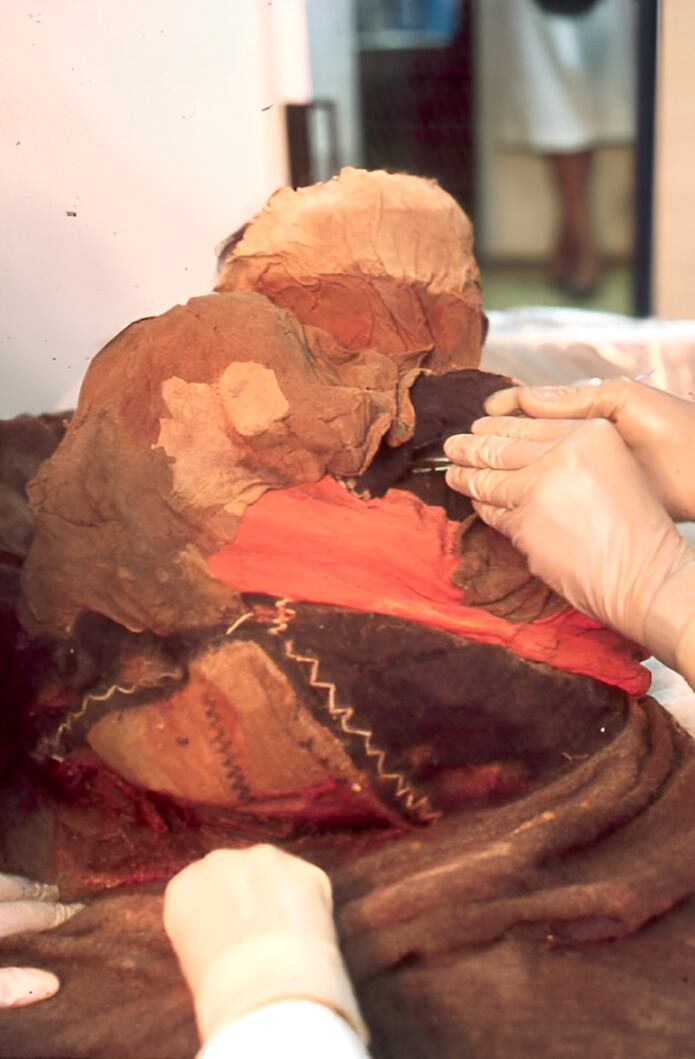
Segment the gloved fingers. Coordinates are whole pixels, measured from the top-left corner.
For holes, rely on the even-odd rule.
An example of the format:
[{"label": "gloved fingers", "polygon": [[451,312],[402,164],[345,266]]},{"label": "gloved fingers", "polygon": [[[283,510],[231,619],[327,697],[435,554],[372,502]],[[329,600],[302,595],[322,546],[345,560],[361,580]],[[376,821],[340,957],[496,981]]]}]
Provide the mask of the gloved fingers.
[{"label": "gloved fingers", "polygon": [[58,888],[54,885],[37,882],[26,878],[22,876],[0,873],[0,902],[26,899],[44,901],[57,901],[59,894]]},{"label": "gloved fingers", "polygon": [[475,468],[486,468],[510,470],[517,470],[525,467],[536,460],[548,450],[550,444],[492,435],[475,436],[470,434],[461,434],[447,439],[444,450],[448,458],[457,464]]},{"label": "gloved fingers", "polygon": [[568,433],[577,428],[577,421],[572,419],[534,419],[526,417],[512,416],[487,416],[474,421],[471,427],[471,433],[477,436],[492,435],[538,442],[554,442],[566,437]]},{"label": "gloved fingers", "polygon": [[508,509],[515,508],[521,502],[526,484],[525,471],[505,471],[487,468],[483,469],[457,466],[453,466],[446,472],[446,482],[453,489],[475,500],[486,504]]},{"label": "gloved fingers", "polygon": [[0,903],[0,938],[23,933],[37,933],[51,929],[63,924],[84,907],[83,903],[65,904],[36,900],[21,899],[14,901],[5,901]]},{"label": "gloved fingers", "polygon": [[59,979],[50,972],[35,968],[4,967],[0,969],[0,1009],[15,1008],[29,1005],[51,997],[57,992],[60,987]]},{"label": "gloved fingers", "polygon": [[513,531],[513,523],[512,519],[513,513],[503,508],[473,500],[472,505],[477,515],[491,527],[508,537],[512,537]]},{"label": "gloved fingers", "polygon": [[488,398],[484,406],[489,416],[507,416],[516,411],[520,411],[533,418],[603,418],[615,420],[640,384],[624,378],[618,378],[600,382],[569,386],[530,387],[522,386],[499,391]]}]

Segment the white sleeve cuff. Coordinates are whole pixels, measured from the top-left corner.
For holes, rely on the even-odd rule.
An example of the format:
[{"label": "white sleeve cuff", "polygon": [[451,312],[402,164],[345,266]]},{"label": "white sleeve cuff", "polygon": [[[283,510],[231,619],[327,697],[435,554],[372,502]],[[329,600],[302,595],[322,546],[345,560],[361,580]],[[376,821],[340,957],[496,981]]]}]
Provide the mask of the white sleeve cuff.
[{"label": "white sleeve cuff", "polygon": [[198,1054],[198,1059],[272,1059],[276,1056],[282,1059],[347,1059],[369,1059],[369,1054],[359,1036],[342,1017],[323,1005],[306,1000],[285,1000],[265,1005],[244,1015],[214,1034]]},{"label": "white sleeve cuff", "polygon": [[235,1022],[247,1013],[268,1004],[284,1000],[306,1000],[324,1005],[342,1016],[364,1040],[368,1041],[368,1032],[361,1017],[353,988],[336,942],[325,938],[288,932],[246,939],[223,953],[209,966],[194,993],[194,1003],[201,1040],[207,1040],[225,1025]]},{"label": "white sleeve cuff", "polygon": [[657,592],[650,606],[645,621],[643,643],[661,662],[670,667],[681,671],[681,664],[679,656],[683,650],[686,639],[690,642],[692,638],[692,628],[695,617],[695,558],[671,575]]}]

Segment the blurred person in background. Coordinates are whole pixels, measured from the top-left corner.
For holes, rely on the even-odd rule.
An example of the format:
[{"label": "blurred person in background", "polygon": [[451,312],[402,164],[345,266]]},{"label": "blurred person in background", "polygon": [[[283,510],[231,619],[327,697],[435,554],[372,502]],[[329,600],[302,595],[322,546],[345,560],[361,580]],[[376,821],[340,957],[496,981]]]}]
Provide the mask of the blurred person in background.
[{"label": "blurred person in background", "polygon": [[496,22],[500,43],[498,137],[506,147],[542,153],[547,158],[557,199],[559,216],[550,270],[553,282],[572,296],[591,295],[600,279],[600,262],[592,218],[591,175],[595,149],[600,146],[630,143],[635,137],[635,0],[496,0]]}]

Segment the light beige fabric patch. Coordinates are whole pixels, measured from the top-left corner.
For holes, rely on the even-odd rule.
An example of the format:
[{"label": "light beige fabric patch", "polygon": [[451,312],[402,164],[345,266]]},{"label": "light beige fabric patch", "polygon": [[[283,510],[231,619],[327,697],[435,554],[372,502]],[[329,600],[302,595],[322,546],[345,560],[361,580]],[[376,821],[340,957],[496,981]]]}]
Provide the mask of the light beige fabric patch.
[{"label": "light beige fabric patch", "polygon": [[255,362],[234,362],[227,367],[218,384],[223,407],[234,429],[244,437],[254,437],[263,433],[274,423],[284,418],[290,410],[289,402],[283,393],[273,370]]},{"label": "light beige fabric patch", "polygon": [[205,652],[191,664],[189,684],[161,700],[137,707],[114,710],[98,720],[87,734],[90,746],[111,768],[134,785],[198,803],[236,808],[272,810],[274,801],[281,812],[284,798],[313,785],[342,777],[348,785],[362,778],[336,739],[299,703],[286,676],[255,642],[230,642]]},{"label": "light beige fabric patch", "polygon": [[[213,384],[188,382],[174,376],[162,382],[162,396],[170,415],[161,419],[158,443],[173,461],[171,467],[174,492],[188,503],[198,508],[222,507],[232,514],[240,514],[265,491],[266,486],[259,481],[254,482],[249,470],[240,464],[242,453],[227,430],[222,402]],[[261,365],[252,365],[263,371]]]}]

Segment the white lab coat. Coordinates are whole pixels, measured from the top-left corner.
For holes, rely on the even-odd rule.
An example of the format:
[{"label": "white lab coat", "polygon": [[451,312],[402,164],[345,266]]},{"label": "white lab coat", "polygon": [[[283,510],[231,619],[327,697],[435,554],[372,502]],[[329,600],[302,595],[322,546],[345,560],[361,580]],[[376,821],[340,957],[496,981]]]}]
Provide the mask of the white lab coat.
[{"label": "white lab coat", "polygon": [[604,144],[629,143],[634,139],[636,70],[635,7],[633,0],[601,0],[586,14],[579,16],[548,14],[533,0],[488,0],[496,4],[495,62],[499,86],[496,121],[498,139],[509,147],[547,152],[568,152],[588,149]]}]

